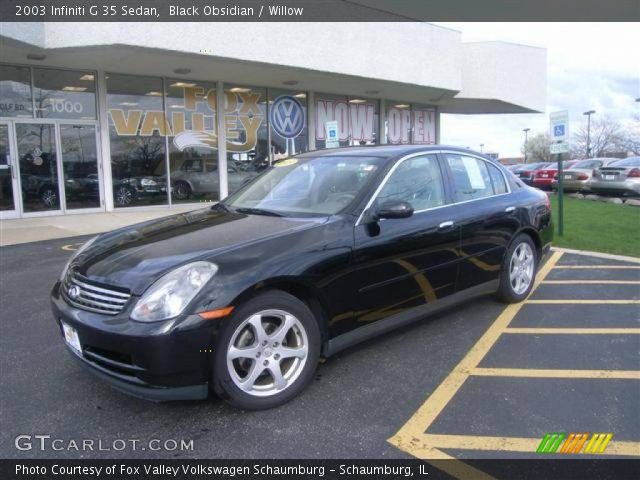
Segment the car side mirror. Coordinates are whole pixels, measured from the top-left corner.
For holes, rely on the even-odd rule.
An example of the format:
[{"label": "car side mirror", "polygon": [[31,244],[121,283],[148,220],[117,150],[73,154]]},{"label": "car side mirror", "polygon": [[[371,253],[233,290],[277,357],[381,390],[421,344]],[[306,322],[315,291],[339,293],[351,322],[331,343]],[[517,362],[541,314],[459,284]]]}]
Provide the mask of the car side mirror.
[{"label": "car side mirror", "polygon": [[375,211],[375,216],[380,219],[399,219],[411,217],[413,215],[414,211],[413,207],[408,202],[400,201],[388,201],[379,206]]}]

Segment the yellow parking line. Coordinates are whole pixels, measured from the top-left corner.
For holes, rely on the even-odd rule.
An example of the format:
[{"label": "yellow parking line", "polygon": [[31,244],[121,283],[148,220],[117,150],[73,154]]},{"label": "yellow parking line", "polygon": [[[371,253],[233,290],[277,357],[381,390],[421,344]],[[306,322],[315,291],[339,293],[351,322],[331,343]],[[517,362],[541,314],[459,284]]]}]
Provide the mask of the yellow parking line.
[{"label": "yellow parking line", "polygon": [[[439,446],[433,443],[430,450],[428,447],[417,447],[420,438],[450,401],[469,376],[469,372],[476,368],[487,353],[523,306],[524,302],[508,305],[473,347],[468,351],[466,355],[394,436],[387,441],[404,451],[420,458],[430,458],[430,455],[435,455],[434,449]],[[532,292],[548,274],[562,256],[562,252],[554,252],[544,266],[539,271]]]},{"label": "yellow parking line", "polygon": [[504,333],[517,334],[598,334],[605,334],[609,335],[622,334],[640,334],[640,328],[518,328],[513,327],[505,329]]},{"label": "yellow parking line", "polygon": [[[427,445],[436,445],[440,449],[453,449],[521,452],[530,453],[534,456],[541,439],[537,438],[505,437],[483,436],[453,435],[423,434],[419,441]],[[611,440],[606,450],[600,455],[615,456],[640,456],[640,442],[622,441]]]},{"label": "yellow parking line", "polygon": [[550,369],[529,369],[507,368],[474,368],[469,375],[478,376],[506,377],[541,378],[573,378],[596,379],[621,379],[640,380],[640,371],[608,370],[572,370]]},{"label": "yellow parking line", "polygon": [[640,269],[640,266],[632,265],[557,265],[553,268],[560,269]]},{"label": "yellow parking line", "polygon": [[640,300],[604,300],[590,299],[586,300],[568,299],[537,299],[533,300],[525,300],[525,303],[532,304],[640,304]]},{"label": "yellow parking line", "polygon": [[542,283],[547,284],[566,284],[570,285],[589,284],[623,284],[640,285],[640,281],[614,280],[546,280]]}]

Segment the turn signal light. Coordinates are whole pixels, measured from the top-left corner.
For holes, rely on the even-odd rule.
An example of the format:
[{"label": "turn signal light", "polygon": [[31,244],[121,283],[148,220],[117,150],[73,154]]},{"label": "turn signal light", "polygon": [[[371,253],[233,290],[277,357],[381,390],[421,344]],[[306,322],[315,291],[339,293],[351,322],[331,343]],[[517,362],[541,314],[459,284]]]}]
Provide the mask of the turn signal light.
[{"label": "turn signal light", "polygon": [[209,320],[224,317],[228,315],[232,312],[234,308],[233,306],[229,306],[221,309],[214,310],[197,313],[200,317],[206,320]]},{"label": "turn signal light", "polygon": [[628,178],[636,178],[640,177],[640,169],[638,168],[634,168],[627,174]]}]

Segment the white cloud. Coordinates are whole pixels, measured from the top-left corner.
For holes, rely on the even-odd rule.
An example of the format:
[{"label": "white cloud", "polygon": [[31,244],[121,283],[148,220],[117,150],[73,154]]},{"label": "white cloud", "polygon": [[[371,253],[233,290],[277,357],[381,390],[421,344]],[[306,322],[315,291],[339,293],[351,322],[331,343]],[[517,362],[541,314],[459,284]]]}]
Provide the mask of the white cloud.
[{"label": "white cloud", "polygon": [[640,24],[635,23],[437,23],[461,31],[464,41],[500,40],[545,47],[548,54],[548,83],[547,110],[545,114],[499,115],[442,115],[442,143],[454,144],[479,149],[480,142],[485,145],[484,150],[498,152],[502,156],[519,156],[524,136],[522,129],[531,128],[530,134],[546,132],[548,123],[548,112],[558,110],[569,110],[573,130],[577,130],[584,121],[583,111],[595,109],[598,115],[606,115],[627,124],[636,121],[640,112],[640,102],[634,102],[640,95]]}]

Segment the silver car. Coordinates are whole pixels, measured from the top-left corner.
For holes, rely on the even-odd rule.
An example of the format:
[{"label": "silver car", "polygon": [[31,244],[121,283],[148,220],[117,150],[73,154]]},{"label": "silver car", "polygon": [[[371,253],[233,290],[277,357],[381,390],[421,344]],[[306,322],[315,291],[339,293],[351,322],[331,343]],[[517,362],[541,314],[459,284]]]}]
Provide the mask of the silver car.
[{"label": "silver car", "polygon": [[[586,192],[590,191],[591,182],[594,170],[612,163],[620,159],[614,158],[593,158],[580,160],[569,169],[563,172],[563,190],[567,192]],[[552,182],[552,190],[558,190],[558,180],[556,176]]]},{"label": "silver car", "polygon": [[637,196],[640,196],[640,156],[635,156],[613,162],[606,167],[602,167],[594,172],[594,178],[591,185],[591,189],[596,193]]}]

